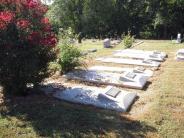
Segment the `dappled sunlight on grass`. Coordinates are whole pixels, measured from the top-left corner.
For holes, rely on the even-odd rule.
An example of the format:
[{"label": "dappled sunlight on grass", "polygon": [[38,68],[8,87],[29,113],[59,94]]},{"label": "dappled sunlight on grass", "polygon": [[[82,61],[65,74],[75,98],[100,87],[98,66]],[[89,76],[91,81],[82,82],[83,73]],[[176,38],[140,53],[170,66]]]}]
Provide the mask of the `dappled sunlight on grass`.
[{"label": "dappled sunlight on grass", "polygon": [[46,97],[43,95],[32,95],[28,97],[16,98],[10,98],[6,99],[4,105],[0,107],[1,112],[0,125],[1,126],[0,130],[1,132],[0,137],[36,137],[72,137],[105,137],[109,136],[116,137],[123,137],[121,136],[130,137],[143,137],[149,132],[155,132],[156,130],[154,127],[150,126],[143,122],[133,120],[125,116],[120,116],[119,113],[103,110],[97,109],[93,107],[82,106],[78,105],[61,102],[52,98]]},{"label": "dappled sunlight on grass", "polygon": [[104,48],[103,45],[103,41],[101,40],[97,40],[99,39],[95,40],[95,42],[92,42],[92,40],[86,40],[81,43],[83,44],[76,44],[79,48],[80,49],[83,51],[86,51],[90,49],[95,49],[93,48],[97,49],[97,52],[93,53],[92,52],[92,56],[96,57],[99,56],[107,56],[111,54],[113,54],[111,53],[115,50],[123,49],[123,44],[121,43],[111,48]]},{"label": "dappled sunlight on grass", "polygon": [[[63,102],[41,94],[32,94],[27,97],[6,97],[4,102],[0,107],[0,137],[42,137],[110,137],[125,137],[129,138],[146,137],[169,137],[173,138],[178,137],[184,137],[184,90],[183,92],[184,84],[184,62],[178,62],[174,59],[176,51],[184,46],[184,44],[173,44],[169,41],[144,40],[144,43],[135,47],[136,49],[153,50],[157,50],[165,52],[168,54],[168,58],[162,65],[159,71],[157,71],[152,79],[152,83],[145,91],[137,91],[141,96],[132,108],[129,114],[120,113],[96,108],[95,107],[79,105]],[[113,51],[117,49],[124,49],[121,43],[116,48],[104,49],[102,41],[91,42],[91,40],[87,40],[77,46],[82,50],[85,51],[91,48],[97,48],[98,51],[87,57],[89,61],[98,56],[104,56],[112,54]],[[142,95],[146,95],[148,97],[142,97]]]}]

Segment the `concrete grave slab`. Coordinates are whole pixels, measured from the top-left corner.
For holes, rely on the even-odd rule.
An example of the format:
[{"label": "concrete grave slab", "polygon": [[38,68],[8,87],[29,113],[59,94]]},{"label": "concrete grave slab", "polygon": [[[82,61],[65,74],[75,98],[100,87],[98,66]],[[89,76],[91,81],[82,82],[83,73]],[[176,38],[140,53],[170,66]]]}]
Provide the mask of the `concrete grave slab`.
[{"label": "concrete grave slab", "polygon": [[176,58],[174,58],[178,61],[184,61],[184,49],[179,49],[176,54]]},{"label": "concrete grave slab", "polygon": [[114,110],[120,112],[126,112],[130,107],[134,101],[137,96],[137,94],[133,92],[129,92],[118,89],[112,86],[108,86],[105,88],[94,87],[86,86],[78,86],[70,88],[69,88],[63,91],[57,90],[57,91],[54,95],[56,98],[74,103],[77,103],[87,105],[93,105],[93,106],[107,109]]},{"label": "concrete grave slab", "polygon": [[175,58],[177,61],[184,61],[184,56],[177,55]]},{"label": "concrete grave slab", "polygon": [[136,54],[152,55],[156,55],[160,57],[161,58],[166,58],[167,56],[168,55],[164,52],[156,51],[157,50],[153,51],[140,50],[134,49],[126,49],[122,50],[116,50],[115,53],[120,53],[124,54],[122,53]]},{"label": "concrete grave slab", "polygon": [[141,75],[150,77],[153,76],[153,71],[149,70],[150,69],[146,69],[143,67],[128,68],[116,67],[102,66],[93,66],[91,67],[87,70],[98,71],[104,71],[117,73],[121,73],[128,72],[128,71],[133,72],[137,74],[141,74]]},{"label": "concrete grave slab", "polygon": [[123,87],[130,88],[139,89],[143,89],[146,83],[149,78],[149,77],[138,74],[136,74],[135,78],[133,80],[129,81],[124,81],[119,78],[125,74],[126,74],[126,72],[122,74],[106,72],[90,71],[79,70],[77,71],[70,72],[63,76],[67,79],[69,79],[83,81],[99,84],[107,85],[111,85]]},{"label": "concrete grave slab", "polygon": [[149,60],[137,60],[133,59],[119,58],[98,58],[95,60],[108,63],[111,63],[123,64],[132,65],[136,65],[145,66],[154,67],[158,67],[160,66],[160,62],[153,61]]},{"label": "concrete grave slab", "polygon": [[184,49],[180,49],[177,51],[177,55],[181,55],[184,56]]},{"label": "concrete grave slab", "polygon": [[147,59],[155,61],[163,62],[164,60],[164,58],[157,54],[144,54],[136,53],[122,52],[116,52],[118,53],[114,53],[113,56],[118,57],[122,57],[126,58],[126,57],[130,58],[139,59]]}]

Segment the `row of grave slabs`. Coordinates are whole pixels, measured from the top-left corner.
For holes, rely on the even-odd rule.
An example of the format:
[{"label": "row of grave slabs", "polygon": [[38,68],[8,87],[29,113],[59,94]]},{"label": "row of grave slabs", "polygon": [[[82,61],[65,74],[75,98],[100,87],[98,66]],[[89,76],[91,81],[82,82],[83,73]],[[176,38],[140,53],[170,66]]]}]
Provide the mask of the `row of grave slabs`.
[{"label": "row of grave slabs", "polygon": [[[149,80],[153,75],[154,71],[157,70],[166,57],[166,53],[155,51],[149,51],[135,50],[131,49],[127,51],[125,50],[115,51],[111,57],[103,57],[96,59],[101,66],[97,65],[90,67],[86,70],[75,70],[62,76],[68,80],[76,80],[80,82],[88,82],[89,86],[83,83],[76,84],[64,90],[50,88],[51,92],[55,91],[53,96],[59,99],[67,101],[75,104],[94,105],[92,106],[123,112],[129,111],[130,108],[137,98],[139,94],[134,91],[148,88]],[[111,66],[111,63],[118,65],[116,66]],[[130,66],[122,67],[122,65],[128,65]],[[122,55],[126,55],[125,57]]]}]

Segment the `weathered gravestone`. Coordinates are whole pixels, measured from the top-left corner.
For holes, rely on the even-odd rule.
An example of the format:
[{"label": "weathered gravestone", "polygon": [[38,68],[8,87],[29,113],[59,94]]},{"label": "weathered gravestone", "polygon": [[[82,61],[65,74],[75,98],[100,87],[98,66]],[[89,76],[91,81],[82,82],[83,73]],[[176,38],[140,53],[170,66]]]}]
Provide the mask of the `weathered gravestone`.
[{"label": "weathered gravestone", "polygon": [[110,39],[106,38],[108,39],[106,39],[103,41],[104,47],[105,48],[110,48],[111,46]]}]

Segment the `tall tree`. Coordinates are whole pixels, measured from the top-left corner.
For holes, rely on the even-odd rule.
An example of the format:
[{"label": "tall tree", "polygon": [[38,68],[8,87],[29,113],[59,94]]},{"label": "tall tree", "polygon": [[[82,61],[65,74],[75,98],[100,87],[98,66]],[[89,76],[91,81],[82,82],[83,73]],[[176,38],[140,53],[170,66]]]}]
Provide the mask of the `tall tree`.
[{"label": "tall tree", "polygon": [[138,0],[55,0],[54,4],[51,7],[48,13],[54,24],[59,24],[62,28],[72,27],[75,33],[79,34],[81,32],[89,37],[102,37],[113,36],[116,34],[121,35],[122,33],[126,33],[130,31],[138,37],[143,36],[139,34],[143,33],[151,37],[164,38],[168,38],[172,35],[174,35],[178,32],[184,33],[184,0]]},{"label": "tall tree", "polygon": [[184,26],[183,22],[184,14],[184,1],[182,0],[161,0],[158,2],[156,15],[154,20],[154,24],[155,28],[159,34],[160,36],[157,37],[167,38],[174,33],[174,34],[178,32],[175,31],[179,31],[179,30],[183,32],[183,28]]},{"label": "tall tree", "polygon": [[84,0],[56,0],[52,6],[48,14],[51,19],[52,22],[60,24],[61,27],[65,28],[72,27],[72,28],[77,34],[81,32],[82,30],[82,24],[83,8]]},{"label": "tall tree", "polygon": [[84,17],[85,21],[84,24],[85,28],[84,29],[85,33],[89,34],[93,35],[91,36],[104,37],[106,35],[111,35],[107,33],[110,32],[111,28],[110,27],[110,22],[112,22],[112,15],[114,11],[114,1],[112,0],[86,0],[84,12]]}]

